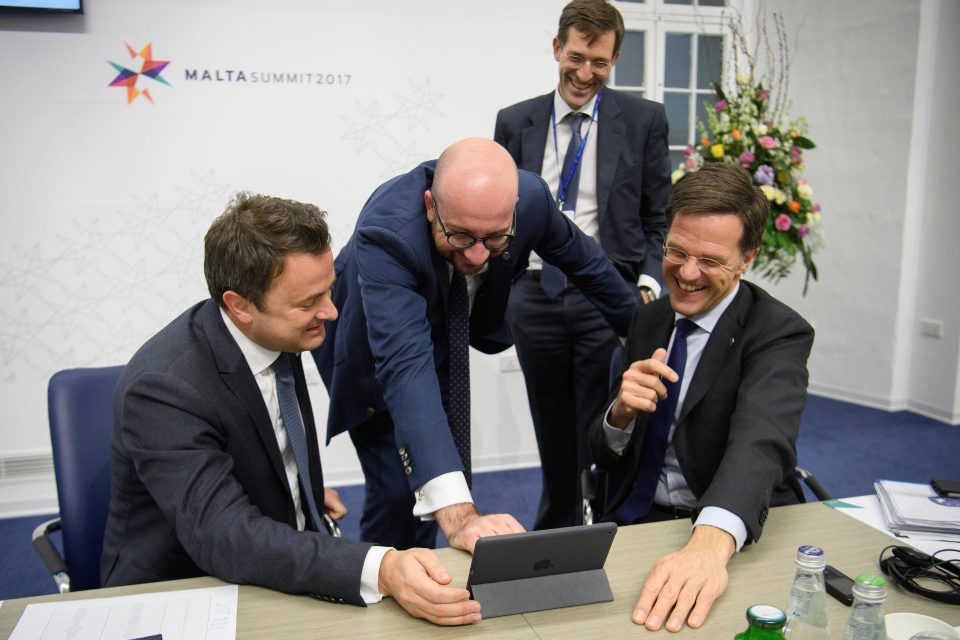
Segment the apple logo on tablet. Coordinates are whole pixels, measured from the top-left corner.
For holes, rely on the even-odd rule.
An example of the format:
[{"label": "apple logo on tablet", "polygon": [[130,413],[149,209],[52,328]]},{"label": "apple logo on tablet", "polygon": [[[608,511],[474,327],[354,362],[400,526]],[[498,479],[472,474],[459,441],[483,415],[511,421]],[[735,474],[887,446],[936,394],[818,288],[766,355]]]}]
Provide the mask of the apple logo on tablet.
[{"label": "apple logo on tablet", "polygon": [[543,559],[536,562],[533,566],[533,571],[542,571],[553,568],[554,564],[548,559]]}]

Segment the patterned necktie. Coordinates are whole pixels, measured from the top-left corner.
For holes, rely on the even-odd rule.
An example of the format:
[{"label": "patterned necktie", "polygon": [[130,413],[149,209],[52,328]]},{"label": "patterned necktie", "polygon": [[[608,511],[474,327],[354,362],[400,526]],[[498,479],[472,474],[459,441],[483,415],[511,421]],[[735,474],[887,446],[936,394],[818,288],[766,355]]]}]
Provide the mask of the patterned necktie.
[{"label": "patterned necktie", "polygon": [[465,476],[468,486],[472,486],[472,477],[470,443],[470,384],[469,361],[469,299],[465,277],[461,273],[454,271],[451,283],[447,310],[449,337],[449,377],[448,420],[455,445],[462,462]]},{"label": "patterned necktie", "polygon": [[277,394],[280,411],[287,437],[296,462],[300,484],[301,504],[306,504],[309,518],[313,525],[313,530],[324,531],[318,508],[312,491],[307,440],[296,392],[293,366],[291,362],[292,354],[282,352],[272,366],[276,375]]},{"label": "patterned necktie", "polygon": [[667,397],[658,402],[655,412],[650,416],[642,445],[637,477],[630,495],[617,511],[616,518],[619,523],[630,524],[646,516],[653,502],[664,461],[670,428],[675,415],[687,357],[687,336],[698,326],[685,318],[677,320],[673,345],[666,364],[678,375],[678,380],[674,383],[663,381],[667,391]]},{"label": "patterned necktie", "polygon": [[[577,155],[582,139],[582,125],[589,117],[586,113],[572,112],[565,116],[564,121],[570,126],[572,135],[567,149],[560,175],[561,186],[566,177]],[[567,281],[563,272],[548,263],[544,262],[541,274],[541,287],[549,298],[554,299],[560,296],[567,286]],[[580,170],[582,162],[578,162],[574,173],[567,187],[565,200],[562,206],[563,211],[575,211],[578,197]]]}]

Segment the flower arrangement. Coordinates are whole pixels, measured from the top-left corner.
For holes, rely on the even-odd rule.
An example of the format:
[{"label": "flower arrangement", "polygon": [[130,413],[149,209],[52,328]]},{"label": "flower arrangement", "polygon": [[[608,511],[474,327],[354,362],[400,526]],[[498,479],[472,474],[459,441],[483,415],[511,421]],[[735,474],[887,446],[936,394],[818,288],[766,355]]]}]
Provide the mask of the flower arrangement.
[{"label": "flower arrangement", "polygon": [[[776,71],[771,84],[757,77],[755,62],[739,24],[731,19],[728,24],[733,37],[734,68],[740,68],[739,57],[745,56],[747,71],[738,74],[734,85],[728,92],[715,83],[715,101],[708,108],[708,123],[697,122],[701,137],[698,144],[685,149],[684,159],[672,176],[674,183],[687,173],[698,170],[705,162],[721,162],[739,165],[748,171],[770,202],[771,210],[760,249],[753,266],[763,277],[776,282],[789,274],[799,255],[806,270],[804,295],[811,279],[817,280],[818,274],[813,254],[819,245],[820,206],[813,201],[813,188],[801,175],[804,168],[804,152],[816,146],[807,136],[807,123],[803,118],[791,119],[784,101],[787,86],[788,62],[782,18],[774,14],[780,48],[778,64],[771,65]],[[766,44],[766,29],[762,27],[759,33]],[[778,95],[771,91],[770,86],[774,86]]]}]

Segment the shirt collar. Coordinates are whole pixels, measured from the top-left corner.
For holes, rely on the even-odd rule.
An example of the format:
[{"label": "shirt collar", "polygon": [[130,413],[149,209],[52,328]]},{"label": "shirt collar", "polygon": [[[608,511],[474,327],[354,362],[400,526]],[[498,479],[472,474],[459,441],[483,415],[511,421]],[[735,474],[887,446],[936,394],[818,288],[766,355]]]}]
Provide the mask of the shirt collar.
[{"label": "shirt collar", "polygon": [[[708,333],[712,332],[720,318],[733,301],[740,287],[739,278],[731,290],[712,310],[686,318]],[[685,318],[684,314],[675,313],[675,319]]]},{"label": "shirt collar", "polygon": [[258,375],[271,366],[279,356],[280,352],[267,349],[256,343],[240,331],[223,308],[218,305],[223,320],[229,333],[234,339],[241,351],[250,369],[254,375]]},{"label": "shirt collar", "polygon": [[[555,122],[559,123],[570,113],[574,111],[564,100],[560,95],[559,90],[555,89],[554,94],[554,106]],[[593,116],[594,106],[598,96],[595,94],[592,99],[575,111],[577,111],[588,116]]]}]

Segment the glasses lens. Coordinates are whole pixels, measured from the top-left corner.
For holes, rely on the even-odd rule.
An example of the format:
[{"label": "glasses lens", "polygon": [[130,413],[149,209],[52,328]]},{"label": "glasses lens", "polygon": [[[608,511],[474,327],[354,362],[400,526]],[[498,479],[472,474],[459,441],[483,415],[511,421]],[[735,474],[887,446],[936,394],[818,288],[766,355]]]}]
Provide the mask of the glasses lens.
[{"label": "glasses lens", "polygon": [[462,249],[471,247],[476,242],[476,238],[470,235],[459,233],[454,233],[447,236],[449,244],[455,248]]},{"label": "glasses lens", "polygon": [[510,236],[507,234],[488,236],[484,241],[484,246],[488,249],[495,250],[501,249],[507,246],[510,240]]},{"label": "glasses lens", "polygon": [[687,254],[678,249],[669,246],[664,248],[664,258],[669,262],[676,264],[685,264],[687,260]]}]

